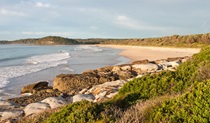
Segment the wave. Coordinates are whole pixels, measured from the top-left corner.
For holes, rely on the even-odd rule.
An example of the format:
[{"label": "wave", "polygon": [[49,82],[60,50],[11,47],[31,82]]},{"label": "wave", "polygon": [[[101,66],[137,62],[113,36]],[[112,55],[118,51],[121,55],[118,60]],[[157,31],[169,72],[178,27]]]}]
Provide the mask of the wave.
[{"label": "wave", "polygon": [[22,56],[18,57],[8,58],[0,59],[0,62],[10,61],[14,60],[27,58],[29,56]]},{"label": "wave", "polygon": [[[9,82],[8,80],[11,78],[13,78],[21,76],[32,73],[36,72],[49,68],[57,66],[63,64],[67,64],[68,60],[70,57],[68,52],[63,52],[61,53],[50,54],[46,55],[34,56],[27,59],[26,60],[26,64],[23,66],[17,66],[1,67],[0,70],[0,89],[6,86]],[[1,89],[0,91],[1,93]]]},{"label": "wave", "polygon": [[103,51],[103,50],[96,46],[95,46],[82,45],[77,47],[73,50],[85,50],[87,52],[99,52]]},{"label": "wave", "polygon": [[70,56],[68,52],[59,52],[61,53],[49,54],[47,55],[33,56],[27,59],[26,62],[30,64],[31,62],[31,64],[35,64],[44,63],[57,61],[61,60],[68,59]]}]

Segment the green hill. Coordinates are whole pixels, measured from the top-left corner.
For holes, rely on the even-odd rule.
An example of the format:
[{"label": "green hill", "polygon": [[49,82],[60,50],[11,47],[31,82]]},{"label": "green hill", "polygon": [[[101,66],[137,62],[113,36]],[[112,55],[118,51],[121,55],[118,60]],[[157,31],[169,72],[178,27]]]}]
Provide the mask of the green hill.
[{"label": "green hill", "polygon": [[56,36],[48,36],[37,40],[36,43],[38,45],[68,45],[79,44],[79,42],[75,41],[77,40],[65,38]]}]

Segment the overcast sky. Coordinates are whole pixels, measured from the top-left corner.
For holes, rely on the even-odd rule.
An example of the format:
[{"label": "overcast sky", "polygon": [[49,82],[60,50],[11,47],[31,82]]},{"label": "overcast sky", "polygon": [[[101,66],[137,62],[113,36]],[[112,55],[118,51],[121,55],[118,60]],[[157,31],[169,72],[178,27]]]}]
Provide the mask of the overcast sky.
[{"label": "overcast sky", "polygon": [[73,38],[136,38],[157,37],[177,34],[184,35],[189,34],[206,33],[210,32],[210,0],[0,0],[0,40],[10,40],[26,38],[38,38],[51,35]]}]

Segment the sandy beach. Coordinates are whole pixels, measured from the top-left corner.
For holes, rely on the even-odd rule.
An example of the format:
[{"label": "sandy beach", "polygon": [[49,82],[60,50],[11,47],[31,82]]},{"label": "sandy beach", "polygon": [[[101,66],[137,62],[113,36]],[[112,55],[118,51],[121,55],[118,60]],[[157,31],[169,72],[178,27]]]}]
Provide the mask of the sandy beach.
[{"label": "sandy beach", "polygon": [[137,46],[133,46],[115,45],[98,45],[96,46],[103,47],[109,47],[113,48],[122,49],[122,52],[118,55],[121,55],[127,58],[131,59],[131,61],[141,60],[145,59],[152,60],[164,59],[173,57],[177,57],[192,56],[192,55],[197,53],[200,52],[200,48],[177,48],[159,47],[153,47]]}]

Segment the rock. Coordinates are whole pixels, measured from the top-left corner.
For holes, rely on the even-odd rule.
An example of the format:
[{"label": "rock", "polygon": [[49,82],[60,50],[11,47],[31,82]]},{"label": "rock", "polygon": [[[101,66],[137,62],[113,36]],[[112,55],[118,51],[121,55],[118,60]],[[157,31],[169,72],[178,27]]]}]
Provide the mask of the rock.
[{"label": "rock", "polygon": [[126,66],[121,66],[121,70],[126,71],[131,71],[132,69],[131,65],[124,65]]},{"label": "rock", "polygon": [[112,68],[112,72],[116,72],[121,71],[121,67],[119,66],[115,66]]},{"label": "rock", "polygon": [[166,62],[159,65],[162,65],[164,68],[166,65],[167,68],[171,67],[172,68],[176,68],[180,65],[178,64],[181,64],[181,62]]},{"label": "rock", "polygon": [[12,111],[11,109],[10,111],[6,111],[2,112],[1,117],[1,121],[5,121],[6,120],[20,117],[24,115],[24,111],[20,110],[14,110]]},{"label": "rock", "polygon": [[148,64],[149,62],[149,60],[147,59],[143,59],[145,60],[141,60],[132,62],[132,64]]},{"label": "rock", "polygon": [[11,109],[19,107],[18,104],[15,103],[2,100],[0,100],[0,111],[6,109]]},{"label": "rock", "polygon": [[161,60],[156,60],[155,63],[157,64],[159,64],[164,63],[169,61],[165,59],[159,59]]},{"label": "rock", "polygon": [[34,91],[38,91],[39,90],[48,88],[48,82],[44,81],[43,82],[39,82],[25,86],[21,89],[21,94],[26,93],[34,93]]},{"label": "rock", "polygon": [[100,72],[112,72],[110,71],[114,68],[111,66],[106,66],[108,67],[98,68],[97,71]]},{"label": "rock", "polygon": [[118,71],[117,73],[119,77],[120,80],[128,79],[133,77],[136,76],[131,73],[133,72],[128,71]]},{"label": "rock", "polygon": [[41,101],[44,99],[48,98],[49,97],[56,97],[60,95],[62,93],[59,91],[54,90],[54,92],[50,93],[43,91],[39,91],[36,93],[30,96],[19,97],[8,99],[8,101],[14,102],[22,106],[25,106],[31,103],[33,103]]},{"label": "rock", "polygon": [[85,88],[83,89],[78,93],[83,94],[86,92],[87,92],[87,90],[89,89]]},{"label": "rock", "polygon": [[95,97],[94,96],[89,94],[90,95],[82,94],[78,94],[70,98],[70,103],[78,102],[79,101],[86,100],[92,102],[94,101]]},{"label": "rock", "polygon": [[38,103],[32,103],[28,105],[24,108],[25,115],[28,116],[34,114],[36,114],[42,112],[47,109],[50,109],[50,105],[46,103],[40,102],[36,102]]},{"label": "rock", "polygon": [[138,69],[144,72],[147,72],[159,70],[157,69],[159,68],[158,65],[149,63],[150,64],[138,64],[132,65],[133,70],[134,69]]},{"label": "rock", "polygon": [[77,93],[83,89],[91,86],[94,85],[104,83],[100,81],[99,80],[100,76],[99,75],[91,74],[70,74],[64,75],[66,74],[62,74],[57,76],[56,77],[54,80],[53,88],[58,90],[64,93],[72,94],[76,94]]},{"label": "rock", "polygon": [[41,102],[49,104],[51,108],[52,109],[63,106],[63,105],[67,104],[67,103],[64,98],[60,97],[49,97],[45,99],[41,101]]}]

